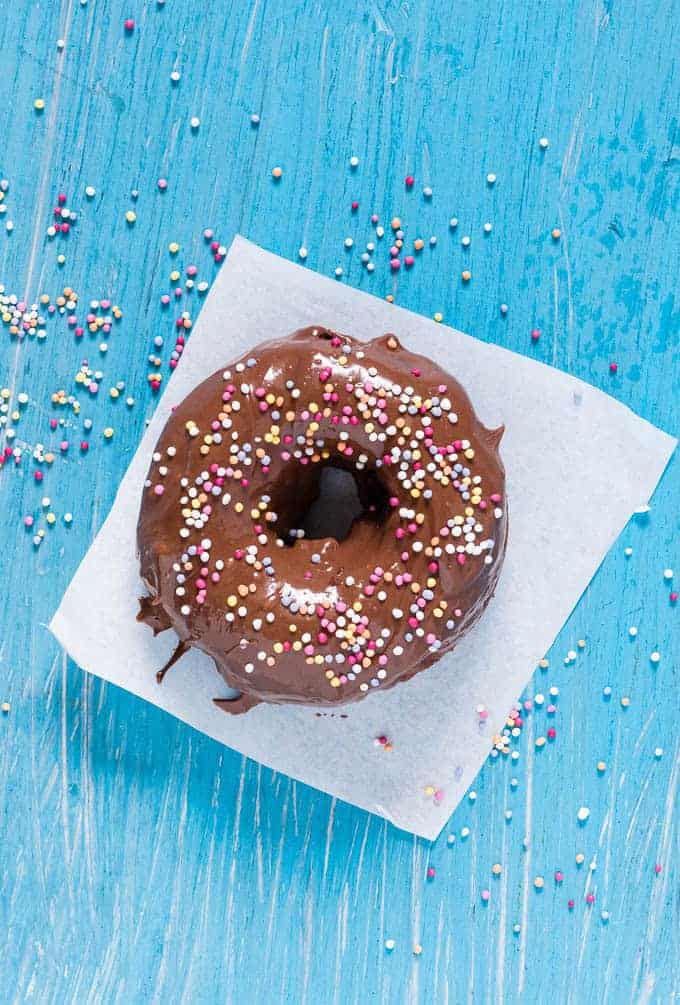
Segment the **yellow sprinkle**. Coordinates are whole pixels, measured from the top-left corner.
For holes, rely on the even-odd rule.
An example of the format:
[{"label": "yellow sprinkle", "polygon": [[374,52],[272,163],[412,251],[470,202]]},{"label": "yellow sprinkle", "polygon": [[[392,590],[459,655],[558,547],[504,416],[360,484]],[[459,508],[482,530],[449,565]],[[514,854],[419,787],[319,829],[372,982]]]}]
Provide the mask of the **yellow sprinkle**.
[{"label": "yellow sprinkle", "polygon": [[39,98],[34,101],[34,109],[38,112],[42,112],[45,107],[45,101]]},{"label": "yellow sprinkle", "polygon": [[136,219],[137,219],[136,214],[133,210],[128,210],[125,215],[125,220],[126,218],[127,223],[131,225],[135,223]]},{"label": "yellow sprinkle", "polygon": [[538,748],[542,748],[546,743],[546,738],[542,736],[540,736],[536,738],[535,742],[535,746]]},{"label": "yellow sprinkle", "polygon": [[536,876],[534,879],[534,887],[537,889],[542,889],[544,886],[544,878],[541,876]]},{"label": "yellow sprinkle", "polygon": [[425,793],[428,797],[433,795],[435,790],[433,786],[427,785],[424,790]]},{"label": "yellow sprinkle", "polygon": [[461,274],[462,281],[466,283],[470,281],[472,275],[470,270],[464,270]]},{"label": "yellow sprinkle", "polygon": [[56,521],[56,515],[51,512],[47,514],[46,518],[46,522],[51,525],[53,525]]},{"label": "yellow sprinkle", "polygon": [[500,875],[502,871],[502,867],[499,863],[495,863],[492,867],[492,871],[493,875],[498,876]]},{"label": "yellow sprinkle", "polygon": [[620,703],[622,707],[626,708],[630,706],[631,701],[630,697],[626,696],[624,696],[620,699]]},{"label": "yellow sprinkle", "polygon": [[113,437],[114,433],[114,429],[111,427],[106,427],[103,432],[103,434],[106,439],[110,439]]},{"label": "yellow sprinkle", "polygon": [[547,669],[550,665],[548,659],[544,658],[540,660],[538,666],[542,669]]},{"label": "yellow sprinkle", "polygon": [[169,277],[171,282],[177,282],[180,278],[181,274],[178,270],[174,270],[170,273],[170,277]]},{"label": "yellow sprinkle", "polygon": [[583,863],[585,859],[585,855],[580,852],[576,854],[575,859],[576,864],[579,865],[583,864]]},{"label": "yellow sprinkle", "polygon": [[440,324],[443,320],[443,314],[440,312],[436,312],[433,316],[434,321]]},{"label": "yellow sprinkle", "polygon": [[9,702],[5,701],[5,703],[4,701],[0,707],[0,708],[3,714],[7,714],[11,711],[11,706]]},{"label": "yellow sprinkle", "polygon": [[271,174],[274,179],[281,179],[283,172],[281,166],[275,166],[272,170]]},{"label": "yellow sprinkle", "polygon": [[597,768],[598,772],[604,772],[606,769],[606,763],[603,761],[598,761],[597,764]]},{"label": "yellow sprinkle", "polygon": [[578,648],[582,649],[585,648],[586,644],[586,640],[584,639],[579,639],[577,643]]},{"label": "yellow sprinkle", "polygon": [[169,253],[173,255],[177,254],[180,249],[180,245],[176,242],[171,242],[168,247]]}]

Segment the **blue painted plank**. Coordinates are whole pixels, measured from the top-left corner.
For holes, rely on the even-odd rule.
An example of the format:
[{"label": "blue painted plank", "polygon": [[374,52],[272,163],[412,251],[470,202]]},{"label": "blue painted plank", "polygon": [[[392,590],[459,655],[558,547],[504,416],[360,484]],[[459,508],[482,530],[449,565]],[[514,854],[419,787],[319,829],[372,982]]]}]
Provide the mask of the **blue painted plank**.
[{"label": "blue painted plank", "polygon": [[[309,266],[327,274],[341,264],[345,281],[429,315],[439,311],[458,328],[557,365],[608,390],[655,423],[676,434],[680,381],[677,271],[679,174],[677,24],[672,3],[551,0],[538,12],[530,5],[452,6],[442,0],[350,0],[341,6],[268,0],[228,3],[14,0],[0,20],[0,174],[11,182],[0,224],[0,283],[28,300],[72,286],[82,303],[108,296],[124,310],[103,355],[89,332],[79,343],[63,321],[50,322],[44,343],[0,333],[0,386],[29,395],[13,443],[72,444],[36,484],[30,454],[0,471],[0,698],[12,706],[0,719],[0,922],[5,998],[17,1002],[363,1002],[667,1001],[678,988],[678,619],[662,569],[678,569],[678,462],[671,463],[648,517],[635,519],[605,563],[526,693],[547,695],[543,709],[527,715],[515,760],[489,761],[440,840],[432,846],[243,759],[131,697],[88,677],[64,659],[44,627],[102,520],[154,404],[146,380],[154,337],[161,334],[164,378],[179,311],[201,309],[196,290],[164,312],[159,304],[172,268],[195,263],[206,280],[217,272],[201,233],[209,226],[226,245],[237,231],[290,258],[305,244]],[[438,236],[410,273],[392,277],[382,245],[371,277],[359,262],[374,209],[384,222],[399,215],[409,238]],[[45,238],[57,192],[80,214],[68,238]],[[84,357],[105,374],[96,400],[73,381]],[[558,687],[555,742],[538,751],[550,686]],[[83,402],[79,417],[49,400],[62,387]],[[51,529],[41,515],[45,495],[60,518]],[[113,402],[107,389],[121,379],[127,389]],[[47,539],[35,549],[31,535],[44,524]],[[575,818],[581,804],[592,812],[583,828]],[[65,418],[64,431],[49,429],[50,417]],[[285,171],[279,185],[269,175],[275,163]],[[407,172],[417,177],[411,194],[402,185]],[[86,456],[76,446],[85,435],[93,444]],[[468,264],[474,279],[465,287],[459,275]]]}]

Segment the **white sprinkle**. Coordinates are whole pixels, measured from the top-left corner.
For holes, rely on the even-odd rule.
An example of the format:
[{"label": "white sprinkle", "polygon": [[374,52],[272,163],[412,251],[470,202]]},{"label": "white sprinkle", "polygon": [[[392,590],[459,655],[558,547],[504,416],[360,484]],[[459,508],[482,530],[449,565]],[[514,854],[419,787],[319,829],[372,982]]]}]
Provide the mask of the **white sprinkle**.
[{"label": "white sprinkle", "polygon": [[359,162],[359,158],[356,156],[352,156],[350,159],[349,163],[351,168],[354,169],[358,166]]},{"label": "white sprinkle", "polygon": [[190,125],[193,130],[195,130],[199,128],[200,124],[200,120],[197,116],[193,116],[190,121]]},{"label": "white sprinkle", "polygon": [[579,808],[577,815],[578,822],[583,822],[587,821],[590,815],[590,811],[588,807],[583,806]]},{"label": "white sprinkle", "polygon": [[488,173],[486,179],[487,183],[491,186],[494,185],[497,179],[495,174],[493,173]]},{"label": "white sprinkle", "polygon": [[673,579],[673,570],[670,568],[666,568],[663,573],[664,579],[669,580]]},{"label": "white sprinkle", "polygon": [[301,246],[298,251],[298,256],[301,260],[305,260],[307,258],[308,252],[307,248],[303,246]]},{"label": "white sprinkle", "polygon": [[539,139],[539,145],[542,150],[543,150],[547,149],[549,145],[549,141],[547,137],[544,136]]},{"label": "white sprinkle", "polygon": [[655,664],[656,664],[660,661],[661,657],[659,651],[655,651],[650,654],[650,661]]}]

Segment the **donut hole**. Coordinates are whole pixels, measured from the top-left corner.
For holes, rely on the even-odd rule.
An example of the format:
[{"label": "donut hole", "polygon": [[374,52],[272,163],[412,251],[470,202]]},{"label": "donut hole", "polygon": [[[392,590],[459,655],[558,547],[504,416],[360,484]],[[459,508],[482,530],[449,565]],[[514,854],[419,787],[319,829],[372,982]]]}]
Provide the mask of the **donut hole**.
[{"label": "donut hole", "polygon": [[384,522],[389,512],[389,494],[376,469],[357,471],[334,462],[300,471],[294,487],[294,494],[287,493],[288,498],[280,500],[276,509],[281,536],[286,546],[293,547],[300,536],[311,540],[331,538],[341,542],[348,538],[358,521],[368,521],[378,526]]}]

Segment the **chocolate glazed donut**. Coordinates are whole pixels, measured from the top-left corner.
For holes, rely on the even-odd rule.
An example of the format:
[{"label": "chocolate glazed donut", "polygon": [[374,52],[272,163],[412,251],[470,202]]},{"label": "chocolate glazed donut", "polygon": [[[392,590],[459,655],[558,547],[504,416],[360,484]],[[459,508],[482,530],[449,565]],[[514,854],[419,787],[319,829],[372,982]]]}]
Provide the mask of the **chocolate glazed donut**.
[{"label": "chocolate glazed donut", "polygon": [[[194,645],[210,656],[227,684],[242,693],[237,700],[214,699],[227,711],[243,712],[259,702],[293,702],[324,706],[353,701],[409,678],[438,660],[482,614],[494,591],[505,552],[507,525],[504,469],[497,451],[504,429],[490,431],[480,423],[463,388],[431,360],[409,352],[389,333],[366,344],[322,327],[308,327],[282,340],[267,342],[203,382],[174,410],[160,437],[145,484],[137,532],[141,576],[148,591],[138,616],[156,632],[173,628],[180,642],[171,662]],[[312,510],[324,525],[324,485],[330,467],[334,477],[350,481],[355,500],[342,528],[313,529]]]}]

